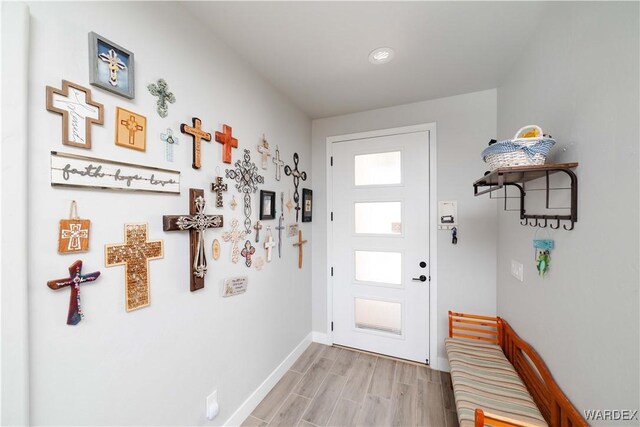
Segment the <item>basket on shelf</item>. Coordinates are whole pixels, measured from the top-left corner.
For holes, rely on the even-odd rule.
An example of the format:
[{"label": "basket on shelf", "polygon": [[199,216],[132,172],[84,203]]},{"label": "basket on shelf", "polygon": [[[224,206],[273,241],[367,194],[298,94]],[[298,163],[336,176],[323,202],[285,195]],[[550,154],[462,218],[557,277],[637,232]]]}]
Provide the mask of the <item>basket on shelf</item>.
[{"label": "basket on shelf", "polygon": [[517,132],[513,139],[496,142],[485,149],[482,153],[482,158],[489,166],[491,170],[495,170],[499,168],[506,167],[536,165],[543,165],[549,153],[556,141],[549,136],[543,134],[542,129],[538,126],[530,125],[522,128]]}]

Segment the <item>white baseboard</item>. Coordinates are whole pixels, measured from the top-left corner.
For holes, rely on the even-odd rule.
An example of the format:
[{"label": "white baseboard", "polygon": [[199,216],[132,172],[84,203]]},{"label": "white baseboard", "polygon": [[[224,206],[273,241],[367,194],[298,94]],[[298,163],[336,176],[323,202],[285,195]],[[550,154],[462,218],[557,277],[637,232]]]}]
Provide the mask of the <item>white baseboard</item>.
[{"label": "white baseboard", "polygon": [[223,424],[223,426],[238,426],[242,424],[269,392],[277,383],[312,342],[312,334],[310,333],[295,348],[272,372],[258,387]]},{"label": "white baseboard", "polygon": [[438,365],[437,369],[441,371],[450,372],[450,367],[447,358],[439,357],[438,358]]},{"label": "white baseboard", "polygon": [[318,343],[326,345],[330,345],[333,344],[329,342],[329,339],[328,334],[315,331],[311,333],[312,339],[312,341]]}]

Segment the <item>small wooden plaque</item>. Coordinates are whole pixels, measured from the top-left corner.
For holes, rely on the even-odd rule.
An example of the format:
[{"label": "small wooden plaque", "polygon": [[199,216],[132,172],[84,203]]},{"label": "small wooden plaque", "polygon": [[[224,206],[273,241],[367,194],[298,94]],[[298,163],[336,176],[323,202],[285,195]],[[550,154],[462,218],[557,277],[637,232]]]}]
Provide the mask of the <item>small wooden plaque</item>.
[{"label": "small wooden plaque", "polygon": [[58,253],[75,253],[88,251],[89,247],[90,220],[84,219],[61,219],[59,225]]}]

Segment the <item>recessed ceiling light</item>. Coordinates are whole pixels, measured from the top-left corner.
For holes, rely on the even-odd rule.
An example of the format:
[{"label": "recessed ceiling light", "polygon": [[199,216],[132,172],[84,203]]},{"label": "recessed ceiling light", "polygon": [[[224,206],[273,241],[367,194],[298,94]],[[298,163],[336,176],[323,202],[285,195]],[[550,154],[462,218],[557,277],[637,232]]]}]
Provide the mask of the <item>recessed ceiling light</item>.
[{"label": "recessed ceiling light", "polygon": [[369,61],[374,64],[381,64],[389,62],[393,59],[394,55],[394,50],[388,47],[380,47],[370,52],[369,57]]}]

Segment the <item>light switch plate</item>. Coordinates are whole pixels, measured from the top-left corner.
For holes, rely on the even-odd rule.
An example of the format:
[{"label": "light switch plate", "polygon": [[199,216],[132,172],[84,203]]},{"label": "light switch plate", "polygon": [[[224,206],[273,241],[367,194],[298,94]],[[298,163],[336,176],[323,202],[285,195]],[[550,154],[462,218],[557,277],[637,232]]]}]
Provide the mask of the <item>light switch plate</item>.
[{"label": "light switch plate", "polygon": [[511,275],[520,281],[523,282],[523,264],[515,260],[511,260]]}]

